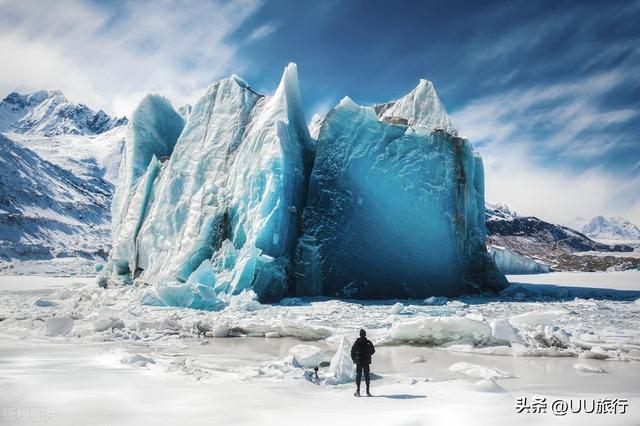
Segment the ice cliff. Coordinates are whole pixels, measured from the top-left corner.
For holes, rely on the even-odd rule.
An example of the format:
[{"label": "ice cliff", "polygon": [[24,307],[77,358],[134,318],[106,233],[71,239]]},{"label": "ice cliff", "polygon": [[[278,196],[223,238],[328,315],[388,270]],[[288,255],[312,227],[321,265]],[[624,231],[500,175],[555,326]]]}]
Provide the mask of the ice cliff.
[{"label": "ice cliff", "polygon": [[164,98],[146,97],[132,118],[113,208],[113,250],[100,282],[138,280],[152,285],[143,303],[213,309],[225,306],[230,297],[247,291],[265,302],[276,301],[287,295],[324,295],[361,298],[422,297],[501,288],[507,283],[485,248],[483,165],[466,140],[458,138],[430,82],[422,80],[416,89],[402,99],[374,107],[363,107],[346,98],[323,119],[317,121],[317,141],[310,136],[302,109],[296,66],[289,64],[273,97],[260,96],[238,75],[214,83],[194,106],[186,121]]},{"label": "ice cliff", "polygon": [[548,266],[533,259],[519,254],[504,247],[491,245],[488,250],[492,257],[496,265],[500,271],[506,274],[533,274],[546,273],[550,272],[550,268]]},{"label": "ice cliff", "polygon": [[[319,132],[316,154],[304,216],[304,235],[300,238],[296,268],[296,293],[308,295],[322,294],[345,297],[426,297],[434,295],[449,296],[482,288],[498,288],[503,279],[484,248],[486,237],[484,219],[484,181],[482,160],[473,151],[468,141],[454,136],[441,128],[451,126],[431,83],[423,81],[405,97],[379,108],[360,106],[345,97],[326,117]],[[428,115],[429,108],[433,108],[435,116]]]}]

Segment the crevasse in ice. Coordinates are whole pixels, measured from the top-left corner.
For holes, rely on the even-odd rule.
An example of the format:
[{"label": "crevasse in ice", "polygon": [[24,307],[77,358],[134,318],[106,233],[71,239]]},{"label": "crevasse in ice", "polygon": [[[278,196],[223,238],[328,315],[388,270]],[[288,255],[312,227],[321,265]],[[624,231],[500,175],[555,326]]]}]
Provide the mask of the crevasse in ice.
[{"label": "crevasse in ice", "polygon": [[114,207],[114,249],[104,275],[126,281],[133,278],[153,285],[144,298],[144,303],[214,309],[225,306],[233,295],[255,294],[261,302],[276,301],[286,295],[323,295],[373,298],[448,295],[499,287],[505,283],[485,249],[483,165],[466,140],[458,138],[431,83],[423,80],[415,90],[402,99],[374,107],[362,107],[346,98],[323,119],[317,121],[318,143],[310,136],[302,109],[295,64],[289,64],[273,97],[262,97],[237,75],[214,83],[194,106],[183,130],[181,116],[162,98],[146,98],[133,117]]}]

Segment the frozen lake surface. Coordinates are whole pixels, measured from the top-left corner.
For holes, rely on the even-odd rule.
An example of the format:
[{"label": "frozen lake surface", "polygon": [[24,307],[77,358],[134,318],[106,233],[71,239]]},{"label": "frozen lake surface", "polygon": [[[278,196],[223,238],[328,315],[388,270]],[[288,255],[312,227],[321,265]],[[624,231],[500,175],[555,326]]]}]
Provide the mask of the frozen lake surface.
[{"label": "frozen lake surface", "polygon": [[[128,288],[98,289],[89,279],[0,276],[0,415],[6,424],[29,424],[40,414],[59,424],[299,424],[435,424],[542,424],[640,424],[640,303],[640,272],[594,274],[561,273],[509,277],[514,284],[499,297],[471,297],[454,300],[416,300],[363,302],[322,299],[289,299],[278,305],[263,306],[249,300],[218,312],[144,306],[138,302],[145,289]],[[333,384],[328,366],[342,336],[353,338],[360,327],[366,327],[377,348],[372,369],[376,376],[371,385],[375,398],[353,398],[353,383]],[[516,398],[546,397],[549,404],[556,399],[627,398],[627,414],[565,414],[516,414]],[[312,382],[310,372],[298,367],[289,355],[290,348],[302,343],[324,350],[319,383]]]}]

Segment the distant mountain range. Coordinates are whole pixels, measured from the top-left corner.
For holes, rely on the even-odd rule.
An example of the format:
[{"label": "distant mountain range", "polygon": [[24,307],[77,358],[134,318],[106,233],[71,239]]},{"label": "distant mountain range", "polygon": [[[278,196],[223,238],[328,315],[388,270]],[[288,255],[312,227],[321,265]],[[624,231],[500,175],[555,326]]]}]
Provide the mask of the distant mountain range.
[{"label": "distant mountain range", "polygon": [[16,260],[32,260],[64,257],[105,258],[110,248],[110,206],[121,157],[121,151],[127,122],[127,118],[112,118],[101,110],[95,111],[84,105],[70,103],[60,91],[39,91],[31,94],[10,93],[0,104],[0,185],[0,263]]},{"label": "distant mountain range", "polygon": [[634,269],[640,267],[640,258],[629,256],[635,249],[634,245],[624,244],[607,244],[595,241],[583,233],[562,225],[550,223],[533,216],[521,216],[504,205],[487,204],[485,212],[488,235],[488,245],[506,249],[521,256],[535,260],[553,270],[603,271],[609,269]]},{"label": "distant mountain range", "polygon": [[126,117],[116,118],[109,117],[103,110],[95,111],[82,104],[73,104],[59,91],[38,91],[31,94],[24,95],[13,92],[6,97],[0,104],[0,133],[13,132],[23,134],[40,134],[46,136],[52,136],[65,134],[78,135],[93,135],[100,134],[127,123]]},{"label": "distant mountain range", "polygon": [[576,228],[589,237],[594,239],[610,241],[616,240],[627,241],[640,241],[640,229],[628,220],[620,217],[611,217],[607,218],[602,216],[597,216],[588,221],[583,218],[578,218],[574,221]]}]

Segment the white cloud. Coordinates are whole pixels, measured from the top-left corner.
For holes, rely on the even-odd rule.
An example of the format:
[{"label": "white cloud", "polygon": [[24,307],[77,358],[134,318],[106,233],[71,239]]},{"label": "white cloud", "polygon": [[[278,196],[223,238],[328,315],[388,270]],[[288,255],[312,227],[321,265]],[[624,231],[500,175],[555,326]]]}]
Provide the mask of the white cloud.
[{"label": "white cloud", "polygon": [[543,219],[558,223],[570,224],[577,216],[592,217],[598,215],[625,217],[640,225],[640,176],[630,179],[623,179],[619,176],[598,167],[578,171],[557,167],[546,167],[533,161],[529,148],[521,146],[507,146],[500,149],[493,149],[482,152],[485,163],[486,197],[488,201],[504,202],[522,214],[538,216]]},{"label": "white cloud", "polygon": [[253,41],[265,38],[275,31],[276,27],[272,24],[266,24],[258,27],[249,34],[248,39]]},{"label": "white cloud", "polygon": [[[513,90],[474,101],[452,114],[452,119],[461,133],[470,139],[485,159],[487,200],[506,203],[524,214],[530,214],[561,223],[568,223],[577,216],[614,215],[627,217],[636,223],[640,223],[640,176],[621,170],[607,170],[599,165],[599,159],[610,149],[620,144],[613,137],[602,137],[608,126],[635,120],[640,114],[638,109],[603,110],[597,101],[630,77],[626,70],[617,70],[570,82]],[[585,160],[593,166],[576,167],[577,160]]]},{"label": "white cloud", "polygon": [[27,1],[0,1],[0,53],[4,59],[0,92],[5,94],[13,90],[60,89],[73,101],[86,103],[93,107],[100,107],[112,113],[128,114],[146,92],[160,93],[168,97],[178,105],[195,99],[212,80],[244,69],[244,64],[237,59],[236,48],[227,41],[227,37],[258,8],[260,0],[189,2],[122,2],[115,8],[109,8],[84,0],[71,0],[64,3]]}]

